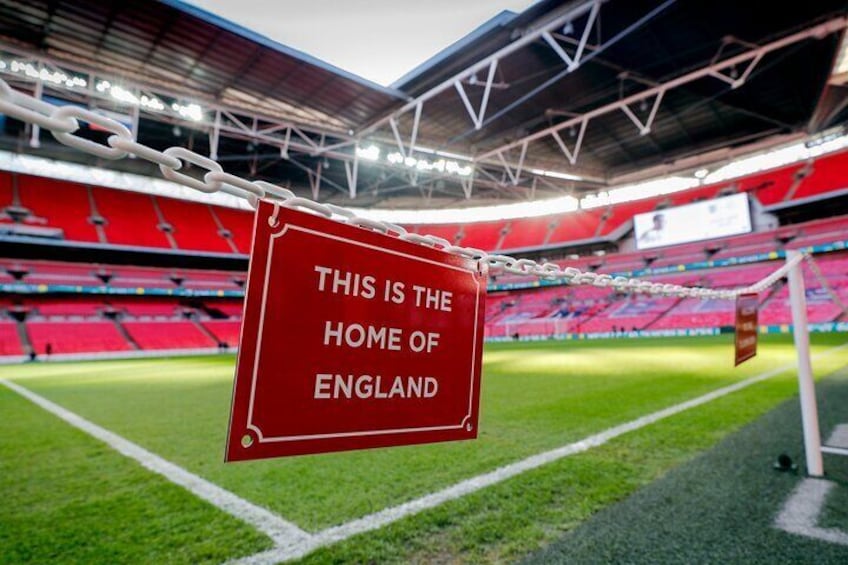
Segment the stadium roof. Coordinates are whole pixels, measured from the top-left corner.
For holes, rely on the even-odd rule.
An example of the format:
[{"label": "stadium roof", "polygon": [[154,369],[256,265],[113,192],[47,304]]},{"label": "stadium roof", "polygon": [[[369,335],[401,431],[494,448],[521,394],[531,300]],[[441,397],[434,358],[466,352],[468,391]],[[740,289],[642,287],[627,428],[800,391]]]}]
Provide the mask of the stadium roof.
[{"label": "stadium roof", "polygon": [[[717,0],[593,0],[566,2],[542,0],[521,14],[500,14],[388,88],[382,87],[182,2],[144,2],[40,0],[0,4],[0,71],[15,87],[36,91],[40,79],[44,96],[84,103],[128,116],[142,141],[158,147],[185,145],[217,157],[229,172],[280,183],[324,200],[367,206],[450,206],[534,199],[592,190],[655,174],[714,163],[727,151],[750,145],[760,147],[811,134],[842,123],[848,116],[842,82],[834,70],[841,56],[846,4],[830,0],[793,4],[790,10],[774,10],[770,3]],[[0,145],[18,149],[28,133],[7,124]],[[43,137],[41,147],[26,150],[79,160]],[[86,82],[85,88],[39,78],[42,70]],[[37,71],[28,77],[25,64]]]}]

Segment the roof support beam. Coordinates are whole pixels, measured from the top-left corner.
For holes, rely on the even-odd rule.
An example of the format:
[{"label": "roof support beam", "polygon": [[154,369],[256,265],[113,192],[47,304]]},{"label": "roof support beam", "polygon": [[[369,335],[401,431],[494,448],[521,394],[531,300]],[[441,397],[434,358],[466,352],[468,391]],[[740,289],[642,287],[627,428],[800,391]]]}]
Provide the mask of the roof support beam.
[{"label": "roof support beam", "polygon": [[[579,130],[577,134],[575,144],[572,150],[568,148],[557,131],[552,132],[552,135],[562,151],[572,165],[575,165],[581,148],[585,133],[588,124],[588,120],[584,120],[580,124]],[[529,140],[525,145],[525,146],[529,144]]]},{"label": "roof support beam", "polygon": [[344,164],[349,190],[349,195],[351,199],[355,199],[357,194],[358,167],[359,163],[358,150],[359,148],[357,143],[354,154],[354,158],[352,162],[346,160]]},{"label": "roof support beam", "polygon": [[319,197],[320,193],[321,179],[322,181],[323,162],[319,162],[314,173],[310,170],[307,171],[312,197],[312,199],[317,201]]},{"label": "roof support beam", "polygon": [[563,60],[567,65],[570,71],[576,70],[579,66],[592,29],[597,18],[600,8],[600,3],[594,3],[589,13],[588,19],[585,26],[574,55],[570,57],[552,36],[549,31],[545,31],[540,35]]},{"label": "roof support beam", "polygon": [[657,94],[647,119],[643,123],[641,120],[632,110],[629,105],[622,106],[621,109],[639,130],[640,135],[644,136],[650,133],[652,125],[655,119],[660,104],[665,93],[665,90],[660,90]]},{"label": "roof support beam", "polygon": [[[86,80],[87,86],[68,89],[25,74],[12,72],[10,68],[0,69],[0,75],[35,92],[37,96],[57,90],[71,99],[84,104],[99,100],[117,103],[133,116],[133,121],[144,118],[203,131],[209,138],[211,155],[220,153],[222,137],[250,141],[279,149],[279,156],[305,171],[315,172],[315,168],[294,160],[297,154],[326,158],[349,163],[350,181],[359,176],[354,146],[359,139],[347,132],[337,131],[319,125],[303,123],[224,105],[212,100],[147,84],[118,81],[115,77],[73,62],[55,62],[50,58],[0,42],[0,48],[8,55],[39,68],[76,74]],[[442,180],[452,184],[451,189],[470,195],[473,189],[492,188],[497,184],[479,173],[483,166],[466,159],[474,171],[469,177],[433,170],[425,171],[385,162],[367,163],[376,166],[410,175],[413,186],[426,178]],[[393,118],[394,141],[405,159],[420,151],[416,151],[423,111],[423,100],[411,104],[411,130],[406,138],[398,120]],[[123,104],[107,90],[97,90],[96,85],[105,80],[119,85],[138,100],[159,98],[165,105],[160,111],[141,104]],[[203,107],[203,118],[197,122],[171,107],[170,101],[184,103],[195,101]],[[334,183],[323,172],[321,182],[324,188],[331,187],[348,195],[357,193],[356,183]],[[482,68],[488,69],[485,87],[489,92],[496,87],[497,64],[491,59]],[[488,109],[488,99],[476,109],[477,121],[484,121]],[[527,174],[523,164],[512,168],[517,172],[515,182],[519,184]],[[463,162],[464,157],[438,154],[437,158],[456,159]],[[38,132],[30,131],[32,143],[38,143]],[[607,0],[591,0],[586,10],[595,2],[601,3]],[[393,141],[389,138],[386,142],[391,146]]]},{"label": "roof support beam", "polygon": [[[802,41],[810,39],[821,39],[832,33],[844,30],[848,25],[848,18],[838,17],[774,41],[762,46],[755,46],[746,51],[721,61],[715,61],[708,65],[653,87],[574,117],[514,141],[492,149],[476,156],[475,163],[498,163],[505,152],[519,146],[549,137],[558,138],[554,134],[568,128],[587,123],[592,119],[616,111],[623,111],[639,128],[642,135],[649,132],[663,95],[670,90],[706,77],[714,77],[726,69],[747,63],[746,71],[736,80],[748,79],[755,66],[765,55]],[[651,114],[645,122],[638,119],[629,108],[632,104],[655,98]],[[573,152],[564,151],[572,164],[576,163],[576,158],[572,161]]]},{"label": "roof support beam", "polygon": [[[490,64],[486,82],[484,88],[482,99],[479,109],[475,112],[464,88],[461,80],[454,81],[454,85],[459,94],[461,99],[475,126],[479,130],[482,126],[484,120],[489,98],[493,83],[498,61],[494,59]],[[420,103],[416,108],[421,107]]]},{"label": "roof support beam", "polygon": [[[529,30],[516,40],[492,54],[456,74],[411,100],[399,109],[376,120],[359,131],[357,135],[361,137],[373,132],[388,123],[391,118],[395,118],[408,112],[417,106],[452,88],[459,90],[456,85],[488,67],[490,76],[494,73],[494,63],[515,52],[537,41],[545,33],[559,28],[589,13],[594,11],[596,16],[601,5],[608,0],[587,0],[579,5],[543,23],[537,27]],[[475,112],[467,107],[473,120]],[[477,116],[484,115],[485,111],[477,111]],[[485,104],[480,108],[485,110]]]}]

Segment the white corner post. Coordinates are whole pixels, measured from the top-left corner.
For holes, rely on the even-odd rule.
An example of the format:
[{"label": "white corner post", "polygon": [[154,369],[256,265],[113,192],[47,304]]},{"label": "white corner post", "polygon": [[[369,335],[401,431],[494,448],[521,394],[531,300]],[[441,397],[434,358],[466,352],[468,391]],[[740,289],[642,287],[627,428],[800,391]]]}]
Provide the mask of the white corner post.
[{"label": "white corner post", "polygon": [[[805,450],[807,471],[810,476],[819,477],[823,476],[823,465],[817,403],[811,363],[805,290],[801,262],[797,262],[788,272],[789,292],[793,324],[793,336],[797,354],[799,387]],[[795,261],[800,252],[795,250],[787,250],[786,255],[787,262]]]}]

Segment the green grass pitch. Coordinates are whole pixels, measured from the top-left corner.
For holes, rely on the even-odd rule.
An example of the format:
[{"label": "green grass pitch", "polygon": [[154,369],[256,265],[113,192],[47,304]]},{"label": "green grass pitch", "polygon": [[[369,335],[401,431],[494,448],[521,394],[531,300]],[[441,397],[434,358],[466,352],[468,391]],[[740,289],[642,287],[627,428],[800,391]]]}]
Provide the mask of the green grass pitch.
[{"label": "green grass pitch", "polygon": [[[790,336],[763,337],[758,358],[734,370],[730,337],[717,337],[578,342],[507,343],[486,346],[479,440],[224,465],[222,461],[232,383],[233,357],[220,357],[37,364],[0,368],[0,378],[12,379],[32,391],[313,532],[395,505],[536,453],[562,445],[795,360]],[[219,562],[267,549],[272,543],[260,534],[38,408],[4,387],[0,387],[0,562]],[[623,498],[796,393],[797,383],[791,371],[609,442],[601,447],[557,462],[383,528],[317,551],[304,561],[488,561],[520,558],[574,527],[596,511]],[[848,364],[848,349],[813,361],[819,377]],[[815,354],[847,341],[844,335],[813,335]]]}]

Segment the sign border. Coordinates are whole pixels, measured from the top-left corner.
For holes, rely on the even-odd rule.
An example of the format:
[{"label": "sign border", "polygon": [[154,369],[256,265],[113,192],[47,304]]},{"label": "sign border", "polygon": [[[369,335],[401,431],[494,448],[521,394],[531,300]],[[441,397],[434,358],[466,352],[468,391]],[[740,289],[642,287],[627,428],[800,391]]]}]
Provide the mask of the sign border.
[{"label": "sign border", "polygon": [[291,231],[299,231],[327,239],[331,239],[429,264],[438,267],[459,271],[471,277],[476,288],[474,319],[479,317],[481,294],[480,290],[481,284],[477,272],[462,267],[425,258],[336,235],[329,234],[295,224],[284,223],[279,230],[270,234],[264,275],[262,303],[259,314],[259,325],[257,333],[257,341],[251,377],[251,384],[247,415],[246,428],[254,432],[259,443],[273,443],[340,438],[350,438],[405,433],[420,433],[461,429],[468,426],[467,432],[472,430],[467,422],[474,416],[475,376],[477,357],[478,325],[475,321],[472,339],[472,354],[467,412],[459,424],[449,425],[378,430],[367,430],[333,433],[311,434],[292,436],[273,436],[265,437],[260,428],[253,423],[254,400],[263,340],[266,308],[274,247],[277,241]]}]

